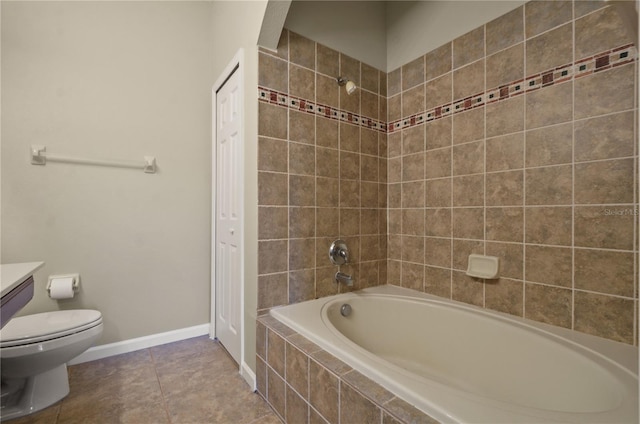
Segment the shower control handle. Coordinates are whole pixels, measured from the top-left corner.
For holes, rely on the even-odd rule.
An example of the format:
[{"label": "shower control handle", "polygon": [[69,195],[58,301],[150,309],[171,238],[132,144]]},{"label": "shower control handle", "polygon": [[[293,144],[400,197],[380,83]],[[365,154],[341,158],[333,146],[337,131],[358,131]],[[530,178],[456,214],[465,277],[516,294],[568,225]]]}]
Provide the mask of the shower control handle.
[{"label": "shower control handle", "polygon": [[329,251],[329,257],[331,261],[334,265],[343,265],[347,263],[349,258],[348,259],[349,252],[346,243],[342,240],[335,240],[331,245]]}]

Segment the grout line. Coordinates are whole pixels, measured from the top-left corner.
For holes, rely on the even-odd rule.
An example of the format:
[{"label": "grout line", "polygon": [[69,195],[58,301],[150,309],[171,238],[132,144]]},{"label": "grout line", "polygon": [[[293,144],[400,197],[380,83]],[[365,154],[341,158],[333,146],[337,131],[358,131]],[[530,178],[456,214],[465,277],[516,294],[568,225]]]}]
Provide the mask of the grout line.
[{"label": "grout line", "polygon": [[[571,101],[572,108],[571,115],[571,141],[572,145],[571,154],[572,189],[571,214],[571,298],[571,329],[574,330],[576,321],[575,312],[575,290],[576,286],[575,277],[576,272],[575,253],[575,246],[576,194],[576,176],[575,143],[575,101],[576,97],[575,92],[575,82],[573,82],[571,89],[572,90]],[[572,19],[571,23],[572,37],[572,58],[574,64],[576,60],[575,54],[576,46],[576,35],[575,2],[572,2]]]}]

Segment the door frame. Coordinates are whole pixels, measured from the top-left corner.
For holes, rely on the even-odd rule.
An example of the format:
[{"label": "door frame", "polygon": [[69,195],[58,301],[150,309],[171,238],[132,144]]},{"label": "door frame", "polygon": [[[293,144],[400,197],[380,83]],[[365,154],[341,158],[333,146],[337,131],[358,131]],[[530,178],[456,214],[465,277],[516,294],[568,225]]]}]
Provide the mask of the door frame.
[{"label": "door frame", "polygon": [[[211,292],[210,315],[210,329],[209,334],[212,339],[216,338],[216,267],[216,222],[217,154],[217,93],[235,71],[239,74],[239,96],[242,100],[242,104],[239,110],[240,119],[242,124],[239,133],[240,139],[239,186],[244,188],[245,133],[244,129],[245,117],[244,78],[244,49],[240,48],[233,57],[212,86],[212,145],[211,203],[211,257],[210,282]],[[244,194],[238,197],[240,214],[240,230],[241,234],[240,243],[240,279],[241,283],[240,292],[240,337],[241,341],[240,366],[241,374],[245,365],[244,312],[245,255],[244,248]]]}]

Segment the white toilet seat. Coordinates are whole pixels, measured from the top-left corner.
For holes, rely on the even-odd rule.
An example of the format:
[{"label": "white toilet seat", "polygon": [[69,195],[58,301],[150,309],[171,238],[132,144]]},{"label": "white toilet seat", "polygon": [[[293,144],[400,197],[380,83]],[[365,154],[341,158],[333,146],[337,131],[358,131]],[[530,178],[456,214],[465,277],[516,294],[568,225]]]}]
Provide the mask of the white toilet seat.
[{"label": "white toilet seat", "polygon": [[100,311],[90,310],[69,310],[65,311],[57,311],[37,314],[13,318],[0,332],[0,348],[7,348],[27,345],[52,340],[87,330],[102,324],[102,317]]}]

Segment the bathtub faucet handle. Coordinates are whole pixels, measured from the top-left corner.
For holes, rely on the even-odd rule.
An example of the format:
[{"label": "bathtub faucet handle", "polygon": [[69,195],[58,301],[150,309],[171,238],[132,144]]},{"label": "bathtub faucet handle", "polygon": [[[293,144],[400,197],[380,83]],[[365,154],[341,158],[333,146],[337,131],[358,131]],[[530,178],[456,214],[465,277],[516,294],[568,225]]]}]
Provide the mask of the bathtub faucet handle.
[{"label": "bathtub faucet handle", "polygon": [[335,240],[331,245],[329,251],[329,257],[331,261],[334,265],[343,265],[347,263],[349,259],[349,254],[348,249],[346,243],[342,240]]}]

